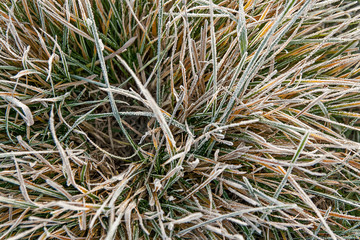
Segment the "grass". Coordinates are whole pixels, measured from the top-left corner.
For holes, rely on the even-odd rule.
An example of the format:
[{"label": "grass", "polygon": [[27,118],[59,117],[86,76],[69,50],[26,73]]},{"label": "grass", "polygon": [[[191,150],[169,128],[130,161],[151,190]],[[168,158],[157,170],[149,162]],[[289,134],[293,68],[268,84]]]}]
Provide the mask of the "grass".
[{"label": "grass", "polygon": [[241,0],[237,1],[201,0],[118,1],[108,0],[0,0],[0,239],[281,239],[358,239],[360,222],[360,132],[360,59],[359,42],[360,6],[358,1],[284,0]]}]

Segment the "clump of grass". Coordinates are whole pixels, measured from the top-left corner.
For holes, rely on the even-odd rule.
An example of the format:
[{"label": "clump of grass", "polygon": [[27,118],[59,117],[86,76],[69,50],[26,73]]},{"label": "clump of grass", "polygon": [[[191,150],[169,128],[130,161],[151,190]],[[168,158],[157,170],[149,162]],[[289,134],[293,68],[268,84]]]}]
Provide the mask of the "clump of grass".
[{"label": "clump of grass", "polygon": [[207,0],[187,1],[38,0],[0,1],[0,203],[0,239],[309,239],[359,239],[360,201],[359,187],[360,157],[359,111],[360,99],[359,5],[357,1],[284,0],[278,1],[223,1]]}]

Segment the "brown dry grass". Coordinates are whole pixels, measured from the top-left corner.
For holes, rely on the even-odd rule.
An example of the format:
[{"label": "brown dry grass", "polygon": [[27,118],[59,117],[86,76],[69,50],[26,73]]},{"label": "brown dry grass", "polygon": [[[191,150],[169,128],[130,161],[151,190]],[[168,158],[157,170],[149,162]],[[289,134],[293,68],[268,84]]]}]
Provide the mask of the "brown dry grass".
[{"label": "brown dry grass", "polygon": [[283,0],[216,1],[210,0],[183,1],[107,0],[0,0],[0,168],[0,239],[297,239],[357,239],[360,216],[359,186],[360,158],[359,110],[360,98],[359,6],[357,1]]}]

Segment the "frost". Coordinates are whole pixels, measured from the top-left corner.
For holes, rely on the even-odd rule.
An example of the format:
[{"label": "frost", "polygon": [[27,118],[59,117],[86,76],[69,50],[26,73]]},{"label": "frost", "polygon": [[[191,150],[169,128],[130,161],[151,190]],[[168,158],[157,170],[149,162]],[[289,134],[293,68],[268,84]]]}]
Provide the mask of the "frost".
[{"label": "frost", "polygon": [[104,45],[101,39],[99,39],[99,43],[101,51],[104,51],[105,46]]},{"label": "frost", "polygon": [[154,184],[154,191],[156,192],[160,190],[161,190],[162,186],[161,181],[159,179],[155,179]]},{"label": "frost", "polygon": [[85,21],[87,26],[91,26],[93,23],[93,22],[90,18],[86,18],[86,20]]}]

